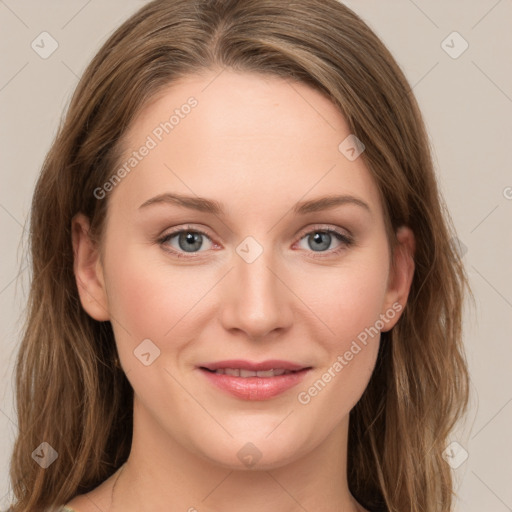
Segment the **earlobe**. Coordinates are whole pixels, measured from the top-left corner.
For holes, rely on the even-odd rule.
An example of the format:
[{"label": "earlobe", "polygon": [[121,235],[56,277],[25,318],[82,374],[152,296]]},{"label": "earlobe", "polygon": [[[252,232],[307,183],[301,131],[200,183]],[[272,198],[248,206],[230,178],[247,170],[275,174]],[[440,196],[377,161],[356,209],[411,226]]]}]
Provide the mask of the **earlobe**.
[{"label": "earlobe", "polygon": [[[414,234],[410,228],[403,226],[397,230],[396,236],[398,243],[395,248],[394,257],[394,265],[391,271],[385,303],[385,311],[381,312],[385,314],[390,308],[396,311],[402,312],[405,307],[409,294],[414,274],[415,266],[414,260],[415,248],[415,239]],[[384,329],[381,330],[384,332],[390,330],[399,320],[401,313],[397,315],[393,314],[393,319],[387,323]],[[400,308],[397,307],[400,303]]]},{"label": "earlobe", "polygon": [[98,247],[90,237],[89,232],[90,227],[88,218],[84,215],[80,213],[73,217],[71,227],[74,258],[74,272],[81,303],[85,311],[94,319],[100,321],[106,321],[110,319],[102,268]]}]

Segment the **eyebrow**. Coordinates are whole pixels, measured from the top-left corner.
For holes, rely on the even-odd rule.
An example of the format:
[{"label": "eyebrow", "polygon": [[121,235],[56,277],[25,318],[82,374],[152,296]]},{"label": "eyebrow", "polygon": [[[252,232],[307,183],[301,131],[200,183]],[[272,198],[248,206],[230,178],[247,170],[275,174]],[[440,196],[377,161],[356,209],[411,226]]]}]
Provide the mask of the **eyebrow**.
[{"label": "eyebrow", "polygon": [[[203,212],[221,216],[225,214],[222,204],[214,200],[200,197],[189,196],[173,193],[163,193],[148,200],[138,207],[139,209],[148,207],[155,204],[163,204],[176,205]],[[304,215],[310,213],[329,209],[348,204],[359,206],[371,213],[369,205],[361,199],[351,195],[332,195],[310,200],[299,202],[293,206],[292,211],[296,214]]]}]

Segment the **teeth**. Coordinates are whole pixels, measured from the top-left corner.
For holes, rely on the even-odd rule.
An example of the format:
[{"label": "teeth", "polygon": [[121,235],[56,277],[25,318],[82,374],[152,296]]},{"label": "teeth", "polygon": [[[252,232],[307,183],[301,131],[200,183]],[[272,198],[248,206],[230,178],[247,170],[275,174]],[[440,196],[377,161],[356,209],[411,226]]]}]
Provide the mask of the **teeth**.
[{"label": "teeth", "polygon": [[281,369],[272,369],[264,371],[254,371],[242,369],[224,368],[222,369],[217,369],[214,373],[228,375],[245,378],[250,377],[271,377],[280,376],[284,374],[288,374],[293,373],[289,370]]}]

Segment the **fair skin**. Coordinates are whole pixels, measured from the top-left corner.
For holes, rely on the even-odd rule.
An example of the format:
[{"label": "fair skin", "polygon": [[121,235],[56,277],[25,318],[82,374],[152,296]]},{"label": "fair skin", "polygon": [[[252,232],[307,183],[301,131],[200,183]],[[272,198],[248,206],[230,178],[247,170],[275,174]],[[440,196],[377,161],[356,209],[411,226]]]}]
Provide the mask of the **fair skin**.
[{"label": "fair skin", "polygon": [[[76,497],[68,504],[79,512],[161,510],[245,512],[276,511],[355,512],[364,510],[349,493],[346,474],[349,413],[365,390],[376,361],[380,336],[375,336],[333,377],[333,363],[349,350],[354,339],[397,305],[405,306],[413,275],[414,234],[407,228],[399,230],[395,269],[391,267],[382,207],[374,180],[361,157],[351,162],[337,147],[351,133],[342,115],[326,97],[306,85],[254,74],[213,71],[181,80],[149,103],[131,126],[126,139],[127,157],[144,143],[155,128],[192,95],[199,103],[108,195],[109,211],[100,253],[87,235],[88,221],[82,214],[73,220],[75,271],[82,305],[93,319],[112,322],[122,367],[134,390],[134,427],[131,453],[112,494],[114,475],[89,494]],[[301,383],[272,398],[256,401],[235,397],[212,385],[197,364],[228,359],[264,360],[281,358],[311,368]],[[214,214],[164,202],[139,207],[163,192],[203,197],[222,203],[225,212]],[[304,214],[291,211],[296,203],[334,195],[352,195],[368,205],[368,209],[352,202]],[[161,354],[147,367],[133,353],[145,338],[157,346]],[[178,236],[157,242],[173,229],[205,232],[191,252]],[[264,251],[250,264],[235,250],[250,235]],[[331,368],[331,380],[306,405],[297,399]],[[262,457],[249,468],[236,453],[250,442]],[[313,236],[330,228],[354,239],[353,245],[346,245],[333,234]],[[388,319],[381,331],[391,330],[401,315]]]}]

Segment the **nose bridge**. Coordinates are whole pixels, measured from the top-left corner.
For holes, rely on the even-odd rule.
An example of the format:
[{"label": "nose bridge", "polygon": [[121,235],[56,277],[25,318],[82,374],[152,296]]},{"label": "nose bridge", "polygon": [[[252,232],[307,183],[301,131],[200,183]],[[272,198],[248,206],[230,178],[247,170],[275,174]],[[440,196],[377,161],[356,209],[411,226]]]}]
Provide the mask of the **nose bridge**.
[{"label": "nose bridge", "polygon": [[223,316],[224,326],[228,329],[236,328],[242,330],[251,338],[262,337],[275,329],[285,327],[291,319],[289,304],[290,297],[279,278],[274,267],[276,259],[271,246],[265,247],[253,237],[246,237],[237,247],[233,259],[234,268],[231,274],[228,297],[223,306]]}]

